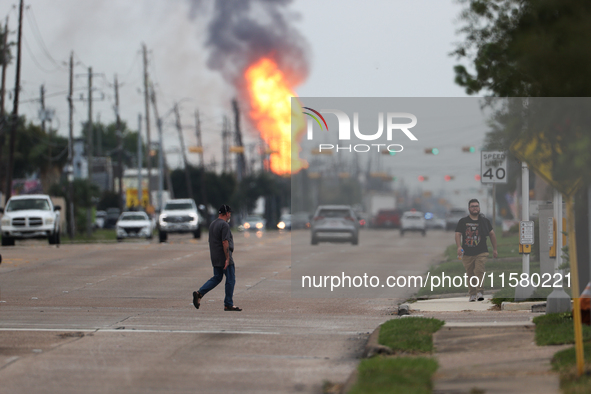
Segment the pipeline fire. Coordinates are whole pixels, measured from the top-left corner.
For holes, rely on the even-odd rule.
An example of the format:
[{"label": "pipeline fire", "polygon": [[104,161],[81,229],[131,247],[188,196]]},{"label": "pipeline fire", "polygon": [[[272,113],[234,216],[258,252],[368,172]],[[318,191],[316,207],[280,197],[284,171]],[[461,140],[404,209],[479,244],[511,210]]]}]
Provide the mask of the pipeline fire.
[{"label": "pipeline fire", "polygon": [[[270,152],[270,168],[272,172],[284,176],[295,173],[308,166],[307,162],[299,157],[300,147],[299,143],[305,130],[305,121],[301,112],[297,110],[292,113],[291,106],[291,97],[297,97],[289,84],[289,80],[275,61],[266,57],[257,61],[246,69],[244,73],[247,93],[250,104],[249,116],[269,148]],[[294,130],[292,133],[292,120],[294,124]]]}]

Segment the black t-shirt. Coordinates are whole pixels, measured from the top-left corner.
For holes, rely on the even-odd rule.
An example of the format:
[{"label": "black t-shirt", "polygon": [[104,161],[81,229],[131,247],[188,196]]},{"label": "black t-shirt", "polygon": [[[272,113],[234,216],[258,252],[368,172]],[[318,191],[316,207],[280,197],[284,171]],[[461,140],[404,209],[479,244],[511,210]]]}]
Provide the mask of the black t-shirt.
[{"label": "black t-shirt", "polygon": [[468,256],[475,256],[482,253],[488,252],[486,238],[492,229],[492,226],[490,222],[486,217],[482,216],[475,220],[471,219],[469,215],[459,220],[457,225],[455,231],[462,234],[462,247],[464,250],[464,254]]},{"label": "black t-shirt", "polygon": [[223,241],[227,240],[229,243],[230,266],[234,264],[232,253],[234,249],[233,238],[229,224],[225,221],[217,217],[211,224],[209,228],[209,243],[211,260],[213,267],[224,267],[226,259],[223,248]]}]

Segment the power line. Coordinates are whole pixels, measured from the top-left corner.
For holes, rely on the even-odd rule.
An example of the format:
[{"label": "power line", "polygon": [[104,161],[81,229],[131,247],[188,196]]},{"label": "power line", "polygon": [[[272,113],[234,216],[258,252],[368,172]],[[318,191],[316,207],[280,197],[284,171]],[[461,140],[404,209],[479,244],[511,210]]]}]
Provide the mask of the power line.
[{"label": "power line", "polygon": [[42,35],[38,27],[34,13],[32,7],[28,6],[26,9],[26,14],[32,27],[33,34],[39,45],[42,50],[46,56],[58,69],[62,70],[66,70],[66,68],[55,60],[47,48],[43,40]]},{"label": "power line", "polygon": [[28,52],[36,66],[42,71],[48,73],[53,73],[59,71],[61,70],[57,68],[52,70],[45,69],[36,58],[28,44],[28,43],[24,35],[23,34],[22,39]]}]

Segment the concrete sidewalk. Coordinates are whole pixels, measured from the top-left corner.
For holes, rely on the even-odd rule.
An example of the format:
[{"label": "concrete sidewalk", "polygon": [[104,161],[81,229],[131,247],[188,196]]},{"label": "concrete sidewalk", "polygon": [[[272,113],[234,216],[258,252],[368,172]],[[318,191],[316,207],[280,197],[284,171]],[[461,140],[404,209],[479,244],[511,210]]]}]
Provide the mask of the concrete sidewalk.
[{"label": "concrete sidewalk", "polygon": [[484,301],[469,302],[467,296],[463,297],[444,298],[438,299],[421,300],[409,305],[411,309],[417,312],[449,312],[472,311],[486,311],[494,306],[490,301],[493,295],[484,295]]},{"label": "concrete sidewalk", "polygon": [[434,335],[435,357],[439,363],[439,368],[434,377],[434,393],[470,393],[474,392],[499,393],[522,393],[526,392],[547,393],[560,393],[558,375],[551,371],[550,360],[555,353],[570,346],[536,346],[534,338],[536,329],[531,319],[540,314],[527,311],[499,311],[490,301],[491,295],[485,295],[485,301],[469,302],[467,296],[425,300],[410,304],[411,316],[435,317],[446,322],[445,326]]}]

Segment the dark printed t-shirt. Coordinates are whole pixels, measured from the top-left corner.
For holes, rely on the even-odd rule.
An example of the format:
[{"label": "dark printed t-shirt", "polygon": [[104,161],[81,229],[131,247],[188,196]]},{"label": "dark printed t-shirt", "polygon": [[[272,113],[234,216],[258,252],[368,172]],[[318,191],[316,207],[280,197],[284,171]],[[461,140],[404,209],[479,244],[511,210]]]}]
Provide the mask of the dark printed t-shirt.
[{"label": "dark printed t-shirt", "polygon": [[459,220],[457,225],[455,231],[462,234],[462,247],[464,250],[464,254],[468,256],[475,256],[482,253],[488,252],[486,241],[486,239],[492,228],[490,221],[485,217],[479,217],[478,219],[474,220],[468,216]]},{"label": "dark printed t-shirt", "polygon": [[224,267],[226,259],[223,248],[223,241],[227,240],[229,243],[230,266],[234,264],[232,253],[234,249],[233,237],[228,223],[220,218],[216,218],[211,224],[209,228],[209,243],[211,260],[213,267]]}]

